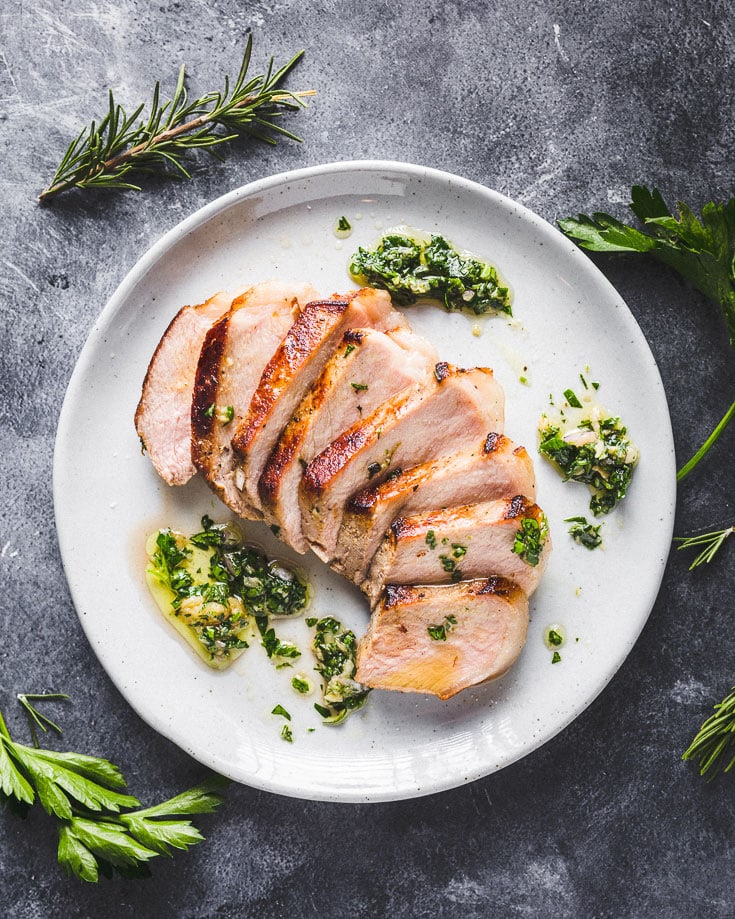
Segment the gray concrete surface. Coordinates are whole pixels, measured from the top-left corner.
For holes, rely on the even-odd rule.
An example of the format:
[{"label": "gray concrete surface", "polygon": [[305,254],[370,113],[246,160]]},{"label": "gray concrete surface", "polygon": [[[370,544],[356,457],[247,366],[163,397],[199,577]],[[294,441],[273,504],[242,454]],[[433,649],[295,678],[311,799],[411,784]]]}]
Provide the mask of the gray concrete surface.
[{"label": "gray concrete surface", "polygon": [[[668,199],[701,204],[733,194],[733,13],[727,0],[604,3],[410,0],[403,3],[170,0],[0,0],[0,315],[1,319],[0,498],[0,705],[14,731],[25,731],[13,694],[47,687],[68,691],[74,702],[63,713],[66,746],[113,757],[141,798],[154,800],[199,780],[205,770],[143,724],[113,687],[86,642],[67,592],[56,543],[51,492],[54,436],[64,390],[92,322],[130,267],[162,233],[205,202],[251,179],[306,165],[351,158],[392,158],[439,167],[487,184],[531,207],[549,221],[580,210],[611,209],[622,216],[631,183],[657,184]],[[735,681],[734,544],[708,569],[689,574],[683,557],[671,557],[658,601],[637,645],[613,681],[581,717],[548,744],[514,766],[464,788],[418,800],[373,806],[310,804],[234,786],[219,815],[202,821],[208,841],[188,853],[153,865],[153,880],[85,885],[64,877],[56,863],[54,825],[38,808],[24,821],[0,813],[0,914],[11,919],[58,916],[319,917],[729,917],[735,913],[732,883],[735,816],[734,777],[706,785],[679,756],[711,706]],[[304,144],[237,145],[222,163],[198,161],[191,183],[150,182],[142,194],[73,194],[44,209],[34,200],[76,130],[103,111],[108,85],[130,104],[147,97],[156,78],[171,86],[180,63],[187,62],[192,92],[215,86],[224,70],[236,69],[247,31],[255,33],[255,61],[307,51],[291,85],[318,89],[318,98],[291,123]],[[645,260],[600,258],[596,261],[625,298],[646,334],[665,380],[679,459],[690,456],[734,398],[735,364],[722,321],[705,301],[665,268]],[[676,532],[732,523],[734,424],[699,471],[680,485]]]}]

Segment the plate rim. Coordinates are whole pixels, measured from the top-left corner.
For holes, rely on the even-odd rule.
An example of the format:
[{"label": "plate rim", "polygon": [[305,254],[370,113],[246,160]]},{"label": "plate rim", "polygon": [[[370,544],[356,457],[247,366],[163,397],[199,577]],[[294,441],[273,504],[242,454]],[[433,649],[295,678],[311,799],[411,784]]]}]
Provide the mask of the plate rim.
[{"label": "plate rim", "polygon": [[[659,369],[647,339],[632,312],[616,289],[595,263],[553,225],[523,204],[481,183],[441,169],[395,160],[365,159],[325,163],[277,173],[249,182],[218,196],[194,211],[163,234],[137,259],[96,317],[79,354],[68,382],[58,420],[54,446],[52,482],[55,525],[62,566],[75,610],[90,647],[118,692],[145,723],[203,765],[227,775],[222,757],[217,752],[194,750],[185,735],[177,734],[173,725],[137,703],[119,678],[108,668],[105,650],[87,631],[85,617],[75,597],[75,588],[67,568],[66,532],[60,517],[59,479],[61,472],[63,447],[76,392],[96,350],[96,345],[108,322],[152,267],[182,239],[211,219],[224,213],[243,199],[266,193],[280,186],[339,173],[358,172],[362,173],[393,172],[412,179],[425,178],[449,185],[455,183],[469,193],[479,195],[517,213],[543,236],[565,245],[568,255],[583,272],[592,276],[624,309],[625,322],[638,336],[663,401],[666,416],[657,420],[665,425],[666,442],[671,446],[671,471],[675,472],[673,431],[669,406]],[[253,788],[296,798],[348,803],[376,803],[414,798],[447,791],[487,776],[515,763],[539,749],[563,731],[587,709],[609,684],[627,659],[649,619],[659,593],[667,565],[668,553],[661,559],[657,578],[651,581],[647,612],[642,616],[615,665],[567,716],[556,721],[553,729],[532,740],[527,748],[508,758],[500,765],[489,763],[451,781],[426,783],[427,787],[391,788],[369,795],[342,791],[331,795],[286,785],[260,775],[234,779]],[[665,509],[668,514],[667,538],[670,550],[676,507],[676,478],[672,474]]]}]

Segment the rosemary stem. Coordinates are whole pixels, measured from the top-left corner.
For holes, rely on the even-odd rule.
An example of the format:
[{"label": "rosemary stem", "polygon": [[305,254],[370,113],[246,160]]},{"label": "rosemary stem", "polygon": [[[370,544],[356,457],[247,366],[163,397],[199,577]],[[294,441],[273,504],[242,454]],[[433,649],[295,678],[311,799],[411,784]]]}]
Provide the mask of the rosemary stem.
[{"label": "rosemary stem", "polygon": [[[188,122],[176,126],[158,134],[99,164],[95,170],[87,178],[91,178],[101,173],[114,169],[153,146],[170,141],[181,135],[191,132],[217,119],[218,109],[198,116]],[[55,184],[41,192],[38,197],[39,202],[43,202],[56,195],[73,187],[78,183],[74,176],[69,179]],[[271,98],[271,102],[280,103],[296,98],[297,101],[304,97],[315,95],[314,89],[305,91],[289,92],[275,95]],[[254,93],[239,101],[233,108],[244,108],[256,101],[259,94]]]},{"label": "rosemary stem", "polygon": [[735,415],[735,400],[721,420],[706,440],[694,455],[677,473],[677,481],[680,481],[689,474],[714,444]]}]

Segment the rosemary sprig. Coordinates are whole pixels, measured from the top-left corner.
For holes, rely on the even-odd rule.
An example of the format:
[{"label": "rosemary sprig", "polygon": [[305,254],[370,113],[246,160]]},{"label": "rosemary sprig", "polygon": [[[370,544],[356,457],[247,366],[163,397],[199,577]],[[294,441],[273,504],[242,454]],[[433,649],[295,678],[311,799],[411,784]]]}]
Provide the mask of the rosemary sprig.
[{"label": "rosemary sprig", "polygon": [[[561,230],[584,249],[600,252],[648,253],[671,267],[720,308],[728,329],[731,347],[735,350],[735,196],[724,202],[710,202],[704,205],[699,219],[685,203],[678,202],[678,216],[673,213],[657,188],[650,190],[644,186],[632,186],[630,209],[641,224],[641,229],[626,224],[603,212],[558,220]],[[721,421],[694,456],[677,474],[678,481],[688,475],[706,454],[735,415],[735,402]]]},{"label": "rosemary sprig", "polygon": [[699,546],[704,546],[692,562],[689,568],[690,571],[701,565],[710,563],[727,538],[735,531],[735,525],[719,530],[701,534],[691,537],[675,537],[674,541],[680,543],[678,550]]},{"label": "rosemary sprig", "polygon": [[701,776],[709,772],[708,780],[713,779],[721,768],[724,772],[730,771],[735,764],[735,686],[723,701],[714,705],[714,713],[704,722],[688,748],[681,757],[685,760],[695,760],[699,762]]},{"label": "rosemary sprig", "polygon": [[191,178],[183,159],[193,150],[205,148],[217,155],[213,149],[245,132],[268,143],[276,143],[276,134],[299,142],[298,137],[276,122],[285,114],[305,106],[304,98],[313,95],[313,91],[292,92],[280,88],[280,84],[302,56],[302,50],[280,69],[275,70],[271,59],[265,74],[247,78],[252,52],[252,36],[249,37],[238,76],[232,87],[226,75],[223,92],[212,92],[190,102],[185,84],[185,66],[181,67],[172,100],[160,103],[160,83],[155,84],[148,118],[138,121],[145,107],[143,102],[129,116],[109,90],[108,111],[99,122],[93,121],[70,144],[49,186],[40,193],[39,201],[44,202],[69,189],[98,187],[140,190],[140,186],[130,180],[131,171],[157,172]]},{"label": "rosemary sprig", "polygon": [[35,726],[46,732],[47,726],[61,734],[61,728],[40,712],[33,703],[69,698],[61,693],[18,694],[30,723],[35,746],[27,746],[13,740],[0,711],[0,801],[23,813],[38,800],[46,812],[57,819],[59,837],[58,859],[68,872],[87,882],[97,882],[100,873],[110,877],[114,870],[125,877],[149,875],[148,862],[158,855],[171,855],[174,849],[186,849],[204,839],[198,829],[185,817],[213,811],[223,800],[220,792],[229,782],[216,775],[197,786],[158,805],[143,809],[138,799],[122,792],[126,783],[118,768],[105,759],[72,752],[60,752],[39,748]]}]

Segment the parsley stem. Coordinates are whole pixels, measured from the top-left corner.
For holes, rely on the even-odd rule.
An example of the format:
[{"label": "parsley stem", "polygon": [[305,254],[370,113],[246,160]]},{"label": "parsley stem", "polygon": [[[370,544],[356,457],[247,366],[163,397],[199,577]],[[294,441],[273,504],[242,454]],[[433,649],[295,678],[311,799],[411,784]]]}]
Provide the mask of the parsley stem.
[{"label": "parsley stem", "polygon": [[4,736],[8,741],[11,741],[11,737],[5,722],[1,710],[0,712],[0,734]]},{"label": "parsley stem", "polygon": [[695,454],[677,473],[677,481],[680,481],[692,471],[699,462],[714,444],[735,415],[735,400],[724,416],[706,440]]}]

